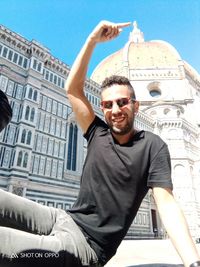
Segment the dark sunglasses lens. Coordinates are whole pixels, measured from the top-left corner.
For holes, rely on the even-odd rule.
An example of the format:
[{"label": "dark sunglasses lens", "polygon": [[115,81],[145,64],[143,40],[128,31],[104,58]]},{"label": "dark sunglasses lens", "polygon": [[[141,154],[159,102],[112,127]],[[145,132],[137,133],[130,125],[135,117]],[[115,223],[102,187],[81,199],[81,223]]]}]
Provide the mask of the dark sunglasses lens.
[{"label": "dark sunglasses lens", "polygon": [[[117,99],[116,102],[119,108],[120,106],[120,108],[126,106],[129,102],[129,98],[119,98],[121,99]],[[113,105],[113,101],[109,100],[111,101],[102,101],[102,103],[101,103],[103,108],[108,109],[112,109]]]},{"label": "dark sunglasses lens", "polygon": [[114,102],[110,101],[105,101],[103,104],[104,108],[109,109],[113,108],[112,107],[112,103]]},{"label": "dark sunglasses lens", "polygon": [[128,98],[120,98],[122,99],[118,99],[117,102],[118,106],[121,107],[122,107],[128,104],[129,100]]}]

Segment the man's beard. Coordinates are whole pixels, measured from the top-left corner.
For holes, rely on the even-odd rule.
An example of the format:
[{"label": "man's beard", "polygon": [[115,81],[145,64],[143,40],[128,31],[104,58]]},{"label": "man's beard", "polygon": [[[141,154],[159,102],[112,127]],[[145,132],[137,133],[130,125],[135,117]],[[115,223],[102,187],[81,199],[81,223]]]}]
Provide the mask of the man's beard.
[{"label": "man's beard", "polygon": [[130,118],[132,119],[128,119],[125,125],[124,126],[124,127],[119,128],[112,124],[114,123],[111,122],[106,120],[107,124],[109,127],[112,133],[113,132],[115,134],[119,135],[123,135],[127,134],[133,130],[133,128],[134,118]]}]

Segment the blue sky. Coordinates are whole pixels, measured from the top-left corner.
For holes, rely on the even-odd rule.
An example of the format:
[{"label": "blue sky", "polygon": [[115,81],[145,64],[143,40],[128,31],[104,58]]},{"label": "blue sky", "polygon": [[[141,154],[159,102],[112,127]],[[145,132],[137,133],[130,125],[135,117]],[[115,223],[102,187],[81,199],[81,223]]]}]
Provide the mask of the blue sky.
[{"label": "blue sky", "polygon": [[[52,54],[70,66],[71,66],[79,50],[87,36],[100,20],[109,20],[115,22],[137,21],[139,27],[144,34],[145,40],[163,40],[168,42],[175,47],[183,59],[190,64],[200,73],[200,0],[0,0],[1,13],[0,18],[0,23],[10,29],[20,34],[29,40],[34,39],[49,48]],[[128,40],[129,34],[133,26],[125,29],[118,38],[108,43],[100,44],[96,49],[90,64],[88,75],[90,75],[92,71],[99,62],[107,56],[123,47]]]}]

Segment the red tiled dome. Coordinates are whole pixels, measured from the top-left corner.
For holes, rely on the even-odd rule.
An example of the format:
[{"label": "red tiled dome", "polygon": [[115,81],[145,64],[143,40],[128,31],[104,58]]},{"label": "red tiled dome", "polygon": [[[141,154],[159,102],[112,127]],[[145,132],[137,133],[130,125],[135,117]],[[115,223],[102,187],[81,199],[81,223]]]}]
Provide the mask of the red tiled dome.
[{"label": "red tiled dome", "polygon": [[91,79],[97,82],[97,83],[101,83],[106,77],[115,74],[122,75],[126,75],[128,67],[129,70],[160,69],[169,69],[177,68],[180,64],[181,59],[179,54],[173,46],[168,43],[164,41],[156,40],[145,42],[143,37],[143,33],[137,28],[137,24],[135,22],[134,28],[132,33],[131,31],[129,40],[122,49],[112,54],[99,63],[91,75]]}]

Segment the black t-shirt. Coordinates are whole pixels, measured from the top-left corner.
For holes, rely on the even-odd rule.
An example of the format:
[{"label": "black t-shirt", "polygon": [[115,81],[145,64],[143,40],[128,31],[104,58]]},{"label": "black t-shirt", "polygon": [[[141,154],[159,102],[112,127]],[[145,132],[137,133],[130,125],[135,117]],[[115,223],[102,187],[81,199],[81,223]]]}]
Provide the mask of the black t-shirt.
[{"label": "black t-shirt", "polygon": [[10,106],[6,95],[0,90],[0,132],[5,128],[11,119],[12,115],[12,110]]},{"label": "black t-shirt", "polygon": [[114,140],[107,125],[99,118],[96,116],[85,135],[88,142],[88,151],[83,170],[81,181],[81,188],[77,200],[74,205],[69,211],[73,218],[90,240],[91,247],[95,250],[100,261],[104,264],[115,254],[117,248],[127,232],[137,212],[142,201],[150,187],[157,186],[167,188],[172,188],[170,165],[170,158],[167,146],[158,136],[150,132],[144,131],[137,132],[134,136],[132,140],[125,144],[121,145]]}]

